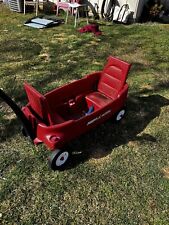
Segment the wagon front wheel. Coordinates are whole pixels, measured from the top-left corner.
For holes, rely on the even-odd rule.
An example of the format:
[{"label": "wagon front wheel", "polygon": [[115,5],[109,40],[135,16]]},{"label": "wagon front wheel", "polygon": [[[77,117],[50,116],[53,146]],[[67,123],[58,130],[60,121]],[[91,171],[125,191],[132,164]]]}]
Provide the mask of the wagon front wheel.
[{"label": "wagon front wheel", "polygon": [[49,165],[52,170],[60,170],[64,169],[64,168],[68,162],[70,157],[70,153],[69,152],[64,150],[56,149],[56,151],[55,149],[49,157],[48,156],[48,161]]},{"label": "wagon front wheel", "polygon": [[115,121],[118,122],[122,120],[125,115],[126,111],[125,107],[124,109],[123,107],[121,110],[116,113],[115,117]]}]

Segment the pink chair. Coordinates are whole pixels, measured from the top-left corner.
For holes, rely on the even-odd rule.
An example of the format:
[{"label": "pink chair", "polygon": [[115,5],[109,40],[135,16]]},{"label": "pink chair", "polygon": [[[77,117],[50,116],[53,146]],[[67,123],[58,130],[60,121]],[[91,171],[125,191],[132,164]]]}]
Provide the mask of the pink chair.
[{"label": "pink chair", "polygon": [[[61,9],[67,12],[67,11],[69,7],[69,3],[76,3],[74,2],[78,3],[81,1],[79,0],[57,0],[56,6],[57,6],[56,14],[58,17],[59,11],[59,9]],[[72,11],[71,13],[73,14],[75,12]]]},{"label": "pink chair", "polygon": [[68,2],[62,2],[61,0],[57,0],[56,7],[57,5],[56,13],[57,17],[59,13],[59,9],[61,9],[65,11],[67,11],[69,6],[68,7]]}]

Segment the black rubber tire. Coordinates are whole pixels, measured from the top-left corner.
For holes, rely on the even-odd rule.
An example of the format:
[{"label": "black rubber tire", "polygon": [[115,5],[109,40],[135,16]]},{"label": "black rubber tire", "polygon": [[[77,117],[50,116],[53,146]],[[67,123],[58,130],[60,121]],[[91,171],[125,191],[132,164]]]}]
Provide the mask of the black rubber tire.
[{"label": "black rubber tire", "polygon": [[124,108],[126,107],[122,108],[115,114],[114,119],[116,123],[120,122],[124,117],[126,113],[126,108]]},{"label": "black rubber tire", "polygon": [[66,168],[66,164],[67,165],[70,158],[70,153],[68,151],[59,149],[55,149],[57,150],[54,150],[50,156],[48,158],[48,163],[50,168],[55,171],[56,170],[62,170]]}]

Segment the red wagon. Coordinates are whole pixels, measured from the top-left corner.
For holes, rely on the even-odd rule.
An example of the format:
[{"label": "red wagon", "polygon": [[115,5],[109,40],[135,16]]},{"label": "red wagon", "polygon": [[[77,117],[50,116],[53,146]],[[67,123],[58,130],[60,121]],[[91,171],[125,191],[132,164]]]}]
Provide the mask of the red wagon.
[{"label": "red wagon", "polygon": [[87,131],[93,128],[114,116],[117,121],[121,120],[125,113],[125,103],[127,98],[128,88],[128,84],[125,82],[131,65],[115,57],[109,56],[107,63],[102,71],[92,73],[79,80],[77,80],[71,83],[55,89],[43,95],[40,93],[27,83],[23,84],[29,101],[27,105],[22,108],[22,116],[26,118],[26,126],[24,123],[24,128],[35,144],[44,143],[53,152],[49,158],[49,163],[52,169],[59,169],[64,167],[68,160],[70,155],[69,151],[61,149],[66,143]]}]

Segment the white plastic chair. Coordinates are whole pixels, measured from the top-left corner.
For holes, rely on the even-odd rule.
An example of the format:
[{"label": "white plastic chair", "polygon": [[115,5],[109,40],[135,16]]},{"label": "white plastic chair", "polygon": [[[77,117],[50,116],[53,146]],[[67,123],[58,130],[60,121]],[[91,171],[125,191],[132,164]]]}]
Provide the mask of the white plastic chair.
[{"label": "white plastic chair", "polygon": [[29,5],[34,7],[35,9],[36,17],[38,14],[38,10],[39,6],[44,4],[44,3],[48,1],[46,0],[39,0],[41,1],[37,0],[32,0],[34,1],[28,0],[24,0],[24,15],[26,12],[26,6]]},{"label": "white plastic chair", "polygon": [[85,14],[87,22],[88,25],[88,17],[86,7],[88,7],[84,4],[80,4],[76,2],[72,3],[68,3],[68,7],[66,16],[66,20],[65,23],[69,22],[68,21],[69,11],[71,11],[75,13],[74,27],[78,26],[77,25],[77,21],[78,21],[80,17],[79,14],[79,10],[80,8],[84,8],[84,11],[86,15]]},{"label": "white plastic chair", "polygon": [[80,4],[78,0],[71,0],[69,1],[65,0],[67,1],[58,0],[56,4],[57,6],[56,15],[58,16],[59,13],[59,9],[64,9],[62,10],[66,11],[66,17],[65,22],[66,24],[68,22],[68,18],[70,13],[75,16],[74,23],[74,27],[78,26],[77,25],[77,22],[80,16],[79,15],[79,10],[80,8],[84,8],[85,14],[87,20],[87,24],[88,24],[88,20],[87,9],[86,11],[87,6],[84,4]]}]

